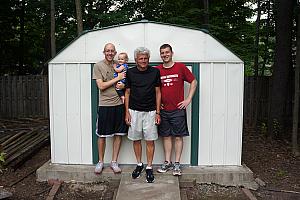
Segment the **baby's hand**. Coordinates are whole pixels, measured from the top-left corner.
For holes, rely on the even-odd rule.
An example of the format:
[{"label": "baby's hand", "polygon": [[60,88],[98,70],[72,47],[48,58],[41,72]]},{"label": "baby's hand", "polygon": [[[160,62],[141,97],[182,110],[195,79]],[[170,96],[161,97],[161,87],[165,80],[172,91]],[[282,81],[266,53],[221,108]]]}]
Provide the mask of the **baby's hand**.
[{"label": "baby's hand", "polygon": [[125,78],[126,78],[126,73],[124,72],[120,73],[118,73],[118,79],[121,80]]},{"label": "baby's hand", "polygon": [[119,66],[121,67],[117,68],[121,71],[122,71],[126,68],[125,67],[123,64]]}]

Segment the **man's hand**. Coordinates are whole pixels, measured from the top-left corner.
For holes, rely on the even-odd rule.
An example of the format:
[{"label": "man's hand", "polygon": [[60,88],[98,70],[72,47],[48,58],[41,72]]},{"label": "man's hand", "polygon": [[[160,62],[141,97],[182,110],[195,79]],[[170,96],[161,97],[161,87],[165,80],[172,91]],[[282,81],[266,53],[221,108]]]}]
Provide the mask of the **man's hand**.
[{"label": "man's hand", "polygon": [[161,119],[159,114],[156,114],[155,119],[155,124],[158,125],[161,123]]},{"label": "man's hand", "polygon": [[128,126],[132,125],[131,124],[131,116],[129,112],[126,112],[125,117],[125,121]]},{"label": "man's hand", "polygon": [[120,73],[118,73],[118,78],[117,76],[118,80],[122,80],[122,79],[126,78],[126,73],[124,72]]},{"label": "man's hand", "polygon": [[125,88],[125,84],[120,82],[119,81],[116,85],[116,88],[119,89],[124,89]]},{"label": "man's hand", "polygon": [[190,104],[191,100],[187,99],[185,99],[185,100],[177,104],[177,107],[180,109],[186,109],[186,107]]}]

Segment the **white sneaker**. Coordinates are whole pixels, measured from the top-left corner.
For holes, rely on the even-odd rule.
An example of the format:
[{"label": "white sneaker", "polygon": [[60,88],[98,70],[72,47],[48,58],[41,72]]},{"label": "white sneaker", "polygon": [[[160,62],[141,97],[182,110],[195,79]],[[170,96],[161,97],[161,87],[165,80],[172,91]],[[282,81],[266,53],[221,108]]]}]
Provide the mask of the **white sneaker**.
[{"label": "white sneaker", "polygon": [[169,170],[173,169],[173,165],[172,162],[165,161],[161,166],[161,167],[157,169],[157,172],[162,173],[164,173],[168,171]]},{"label": "white sneaker", "polygon": [[115,173],[121,173],[122,170],[121,169],[118,165],[119,164],[115,161],[112,161],[110,166],[111,168],[114,172]]},{"label": "white sneaker", "polygon": [[97,174],[100,174],[102,172],[103,168],[103,162],[100,162],[100,161],[96,164],[95,171],[93,171]]},{"label": "white sneaker", "polygon": [[176,162],[175,162],[173,171],[173,175],[176,176],[181,176],[181,174],[180,163]]}]

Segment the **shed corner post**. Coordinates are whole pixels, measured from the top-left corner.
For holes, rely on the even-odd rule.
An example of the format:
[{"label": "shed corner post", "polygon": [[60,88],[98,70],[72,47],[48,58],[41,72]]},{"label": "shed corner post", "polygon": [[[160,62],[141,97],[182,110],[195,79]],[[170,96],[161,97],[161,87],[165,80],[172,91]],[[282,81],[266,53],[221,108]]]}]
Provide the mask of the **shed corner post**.
[{"label": "shed corner post", "polygon": [[199,91],[200,67],[200,63],[193,63],[192,66],[192,71],[195,77],[198,82],[197,88],[192,101],[192,112],[191,127],[192,125],[191,136],[191,166],[198,166],[198,161],[199,141]]}]

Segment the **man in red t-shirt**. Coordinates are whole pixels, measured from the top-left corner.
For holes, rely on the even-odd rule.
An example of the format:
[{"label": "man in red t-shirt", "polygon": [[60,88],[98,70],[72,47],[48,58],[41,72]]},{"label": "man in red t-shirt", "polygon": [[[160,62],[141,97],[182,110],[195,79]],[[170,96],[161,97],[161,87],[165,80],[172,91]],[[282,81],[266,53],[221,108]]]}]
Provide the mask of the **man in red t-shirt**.
[{"label": "man in red t-shirt", "polygon": [[[161,173],[167,172],[168,170],[173,169],[173,176],[181,176],[180,162],[183,146],[183,136],[189,136],[187,124],[186,112],[186,108],[191,102],[197,86],[197,81],[194,76],[191,72],[184,64],[179,62],[175,62],[172,60],[173,54],[172,47],[168,44],[163,44],[160,48],[160,55],[163,63],[157,67],[160,71],[161,79],[161,99],[162,105],[160,114],[161,116],[161,123],[158,128],[159,135],[163,137],[163,141],[165,157],[165,161],[157,171]],[[172,138],[176,139],[175,140],[175,162],[173,166],[171,159],[172,145]],[[189,93],[186,99],[184,99],[184,81],[190,83]]]}]

